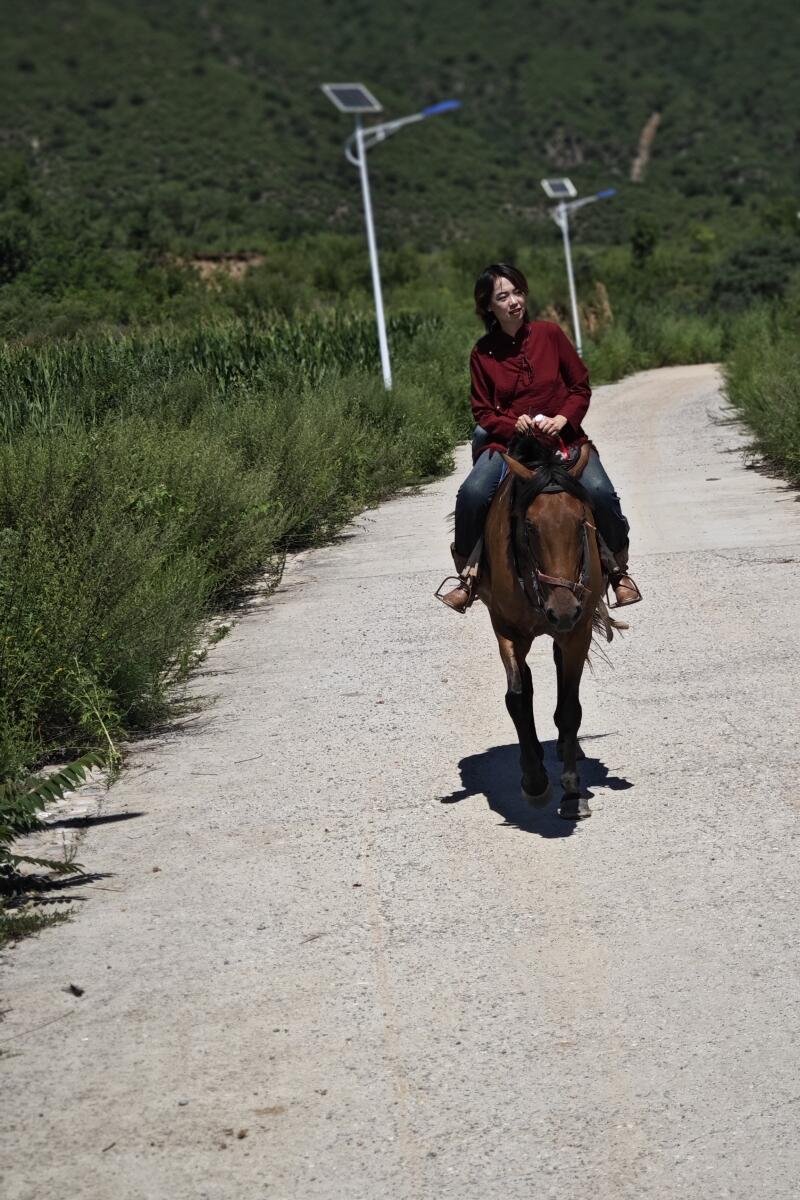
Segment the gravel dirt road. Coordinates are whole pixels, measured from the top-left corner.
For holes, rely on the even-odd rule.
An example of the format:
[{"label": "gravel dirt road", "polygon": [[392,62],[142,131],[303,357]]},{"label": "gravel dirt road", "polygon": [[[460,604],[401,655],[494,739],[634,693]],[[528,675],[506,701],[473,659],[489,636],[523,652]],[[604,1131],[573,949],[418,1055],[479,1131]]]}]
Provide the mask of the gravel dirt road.
[{"label": "gravel dirt road", "polygon": [[[137,748],[80,847],[79,859],[100,877],[74,890],[75,921],[21,944],[4,958],[1,1041],[4,1200],[523,1200],[789,1198],[798,1196],[800,1103],[797,911],[798,795],[796,750],[800,512],[790,489],[744,466],[741,431],[724,421],[715,370],[704,366],[650,372],[596,391],[589,425],[634,525],[632,566],[647,602],[629,610],[631,630],[584,679],[583,766],[594,815],[580,826],[528,810],[518,799],[517,752],[503,702],[504,677],[484,609],[454,616],[430,597],[448,565],[446,521],[467,456],[452,477],[363,516],[336,545],[296,557],[276,594],[254,607],[212,651],[190,688],[204,710],[165,736]],[[554,683],[549,641],[532,651],[538,725],[554,778]]]}]

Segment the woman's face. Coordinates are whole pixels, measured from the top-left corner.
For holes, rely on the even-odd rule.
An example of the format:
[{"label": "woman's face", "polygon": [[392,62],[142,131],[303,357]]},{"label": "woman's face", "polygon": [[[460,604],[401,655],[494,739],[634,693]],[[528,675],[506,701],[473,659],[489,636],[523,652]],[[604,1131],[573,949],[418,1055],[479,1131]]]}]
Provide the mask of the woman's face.
[{"label": "woman's face", "polygon": [[527,298],[526,293],[518,288],[508,279],[504,277],[499,277],[495,280],[490,304],[491,311],[504,329],[514,329],[522,323]]}]

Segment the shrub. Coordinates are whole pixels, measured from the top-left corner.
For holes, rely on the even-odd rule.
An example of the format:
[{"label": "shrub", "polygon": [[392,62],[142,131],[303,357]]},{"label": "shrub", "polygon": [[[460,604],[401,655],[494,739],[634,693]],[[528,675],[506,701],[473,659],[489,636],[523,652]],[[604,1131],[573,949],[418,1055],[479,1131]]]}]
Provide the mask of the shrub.
[{"label": "shrub", "polygon": [[594,384],[612,381],[641,368],[645,363],[644,355],[635,347],[634,341],[628,329],[617,323],[607,328],[597,340],[587,344],[584,355]]},{"label": "shrub", "polygon": [[641,268],[653,254],[658,240],[658,231],[654,221],[643,215],[639,215],[634,223],[630,239],[632,261],[635,267]]},{"label": "shrub", "polygon": [[780,240],[765,238],[737,248],[721,264],[712,281],[710,293],[711,302],[723,309],[742,311],[761,301],[779,299],[784,295],[793,271],[800,261],[800,247],[795,240]]},{"label": "shrub", "polygon": [[723,327],[718,323],[697,314],[672,312],[667,309],[647,308],[638,313],[633,323],[632,333],[637,349],[648,367],[655,367],[691,363],[720,361],[723,349]]},{"label": "shrub", "polygon": [[12,211],[0,214],[0,285],[9,283],[28,268],[32,254],[32,232],[28,221],[23,215]]}]

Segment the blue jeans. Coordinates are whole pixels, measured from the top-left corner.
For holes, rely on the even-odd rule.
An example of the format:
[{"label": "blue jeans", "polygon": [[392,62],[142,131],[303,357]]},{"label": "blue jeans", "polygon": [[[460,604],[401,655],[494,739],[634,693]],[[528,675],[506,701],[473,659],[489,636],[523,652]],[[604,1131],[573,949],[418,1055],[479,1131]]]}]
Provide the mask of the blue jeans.
[{"label": "blue jeans", "polygon": [[505,464],[500,452],[490,450],[482,453],[459,489],[456,500],[454,540],[456,553],[468,557],[482,533],[486,516],[492,499],[500,483]]},{"label": "blue jeans", "polygon": [[[458,554],[467,557],[482,534],[486,515],[492,499],[500,483],[505,463],[498,451],[487,451],[481,454],[457,494],[455,513],[455,549]],[[603,467],[596,450],[592,448],[588,461],[580,480],[588,495],[600,533],[613,553],[621,552],[628,544],[629,524],[622,512],[620,499]],[[483,429],[477,426],[473,438],[473,454],[488,442],[488,436]]]},{"label": "blue jeans", "polygon": [[600,460],[596,450],[592,448],[588,461],[579,481],[587,493],[595,518],[598,530],[609,548],[615,554],[627,547],[629,538],[629,524],[622,511],[620,499]]}]

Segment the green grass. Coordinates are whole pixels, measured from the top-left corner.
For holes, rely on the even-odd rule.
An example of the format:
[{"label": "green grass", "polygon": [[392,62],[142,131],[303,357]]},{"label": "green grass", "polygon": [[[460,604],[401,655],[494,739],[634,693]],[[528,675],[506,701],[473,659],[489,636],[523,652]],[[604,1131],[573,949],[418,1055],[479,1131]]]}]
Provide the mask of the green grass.
[{"label": "green grass", "polygon": [[68,921],[72,915],[68,912],[45,912],[29,905],[20,905],[20,907],[10,907],[0,898],[0,950],[6,945],[35,934],[47,927]]},{"label": "green grass", "polygon": [[790,481],[800,486],[800,344],[797,312],[779,313],[765,308],[748,313],[740,320],[734,347],[725,365],[726,391],[732,403],[754,433],[754,448]]},{"label": "green grass", "polygon": [[610,326],[587,344],[585,357],[595,384],[611,382],[635,371],[673,365],[720,361],[727,346],[726,331],[723,323],[695,314],[682,315],[648,307],[628,323],[620,321]]},{"label": "green grass", "polygon": [[364,322],[254,330],[245,325],[191,335],[142,337],[8,350],[2,359],[9,404],[0,455],[0,778],[46,756],[68,754],[103,743],[103,732],[142,727],[163,711],[170,685],[192,663],[204,618],[286,550],[323,542],[358,511],[405,485],[437,475],[450,466],[452,446],[468,431],[465,354],[459,329],[409,318],[394,327],[397,387],[387,395],[371,361],[375,354]]}]

